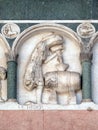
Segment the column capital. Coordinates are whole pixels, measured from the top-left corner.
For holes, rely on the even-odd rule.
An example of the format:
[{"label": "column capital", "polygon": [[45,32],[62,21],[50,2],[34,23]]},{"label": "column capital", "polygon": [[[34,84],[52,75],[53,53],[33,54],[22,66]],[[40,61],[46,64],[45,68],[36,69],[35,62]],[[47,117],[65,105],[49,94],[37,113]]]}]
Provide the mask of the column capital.
[{"label": "column capital", "polygon": [[93,54],[90,52],[81,52],[80,54],[80,58],[81,62],[88,61],[90,62],[92,59]]},{"label": "column capital", "polygon": [[11,61],[15,61],[16,62],[18,55],[16,57],[12,52],[8,53],[10,54],[6,53],[5,54],[7,61],[7,62]]}]

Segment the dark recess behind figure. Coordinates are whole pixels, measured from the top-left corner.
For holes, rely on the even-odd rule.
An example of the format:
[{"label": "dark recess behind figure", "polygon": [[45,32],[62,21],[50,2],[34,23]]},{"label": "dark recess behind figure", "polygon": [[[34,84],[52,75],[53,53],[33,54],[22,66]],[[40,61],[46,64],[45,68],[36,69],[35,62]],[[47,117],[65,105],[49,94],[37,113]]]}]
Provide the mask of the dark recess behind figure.
[{"label": "dark recess behind figure", "polygon": [[17,20],[30,20],[28,19],[37,20],[51,20],[55,19],[62,20],[81,19],[97,19],[98,13],[98,0],[0,0],[0,19],[5,19],[10,20],[8,19]]}]

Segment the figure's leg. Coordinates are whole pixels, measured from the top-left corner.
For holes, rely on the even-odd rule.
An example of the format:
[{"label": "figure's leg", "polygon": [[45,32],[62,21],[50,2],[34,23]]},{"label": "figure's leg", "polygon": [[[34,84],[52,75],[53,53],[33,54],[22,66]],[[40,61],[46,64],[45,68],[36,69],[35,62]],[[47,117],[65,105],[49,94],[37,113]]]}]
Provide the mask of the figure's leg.
[{"label": "figure's leg", "polygon": [[51,94],[49,98],[49,104],[57,104],[57,95],[56,91],[53,90],[52,89]]},{"label": "figure's leg", "polygon": [[75,104],[76,104],[76,97],[75,92],[71,91],[70,92],[62,93],[58,93],[58,103],[62,105]]},{"label": "figure's leg", "polygon": [[76,92],[76,100],[77,104],[81,104],[82,100],[82,90],[80,90]]},{"label": "figure's leg", "polygon": [[68,99],[68,93],[57,93],[58,97],[57,95],[58,104],[62,105],[66,105],[69,104]]},{"label": "figure's leg", "polygon": [[47,88],[48,89],[45,88],[43,92],[42,101],[42,103],[47,104],[57,104],[57,100],[56,93],[54,90]]},{"label": "figure's leg", "polygon": [[51,93],[50,89],[44,89],[42,97],[42,103],[47,104],[49,104],[49,98],[51,94]]},{"label": "figure's leg", "polygon": [[76,101],[76,96],[75,92],[74,87],[69,87],[68,96],[68,104],[77,104]]},{"label": "figure's leg", "polygon": [[37,89],[35,87],[31,93],[33,94],[30,95],[30,99],[26,98],[24,104],[25,105],[36,104],[37,103],[36,99],[37,101],[36,96],[36,91]]}]

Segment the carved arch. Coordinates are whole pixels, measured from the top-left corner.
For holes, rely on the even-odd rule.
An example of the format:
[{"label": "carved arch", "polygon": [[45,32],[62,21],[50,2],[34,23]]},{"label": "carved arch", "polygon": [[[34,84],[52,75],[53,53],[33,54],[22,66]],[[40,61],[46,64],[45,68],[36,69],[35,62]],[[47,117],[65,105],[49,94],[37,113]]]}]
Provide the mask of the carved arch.
[{"label": "carved arch", "polygon": [[57,30],[62,32],[66,34],[65,35],[69,37],[74,40],[77,44],[77,45],[81,47],[82,42],[80,37],[78,36],[76,32],[75,32],[71,29],[63,25],[57,24],[36,24],[38,25],[34,25],[24,30],[15,40],[13,44],[12,49],[13,53],[17,55],[17,51],[20,46],[22,46],[21,43],[23,41],[27,39],[25,38],[29,38],[31,34],[32,35],[34,32],[35,34],[39,31],[41,31],[49,29],[49,30],[54,29],[56,31]]},{"label": "carved arch", "polygon": [[[63,25],[55,24],[39,24],[32,26],[24,30],[15,40],[12,47],[12,51],[14,56],[20,55],[19,56],[17,62],[18,62],[17,77],[18,77],[17,82],[17,94],[18,100],[20,104],[24,104],[25,102],[29,100],[32,101],[32,94],[34,98],[34,92],[28,92],[24,89],[23,80],[24,76],[24,72],[30,56],[31,56],[32,50],[32,49],[36,48],[32,46],[36,45],[35,44],[37,38],[40,42],[40,38],[38,39],[37,35],[41,35],[47,32],[55,32],[57,34],[64,35],[62,36],[68,39],[67,43],[68,42],[72,47],[73,48],[69,51],[72,51],[74,47],[77,48],[78,52],[77,51],[78,55],[78,59],[77,59],[79,66],[77,70],[77,72],[79,72],[81,73],[79,57],[79,54],[81,50],[81,44],[82,44],[81,40],[75,32],[71,29]],[[63,54],[66,56],[64,56],[66,60],[66,61],[71,62],[69,59],[66,59],[67,55],[68,57],[69,50],[67,50],[67,54]],[[74,71],[76,65],[73,66],[75,67],[71,66],[72,67],[68,70]],[[74,64],[74,59],[72,62],[71,64]],[[33,38],[33,37],[36,37],[34,41]],[[74,57],[76,57],[77,58],[76,54]],[[69,58],[72,58],[72,54],[71,57]],[[28,56],[27,54],[28,52]],[[35,98],[34,100],[36,100]],[[31,51],[28,51],[29,50]]]},{"label": "carved arch", "polygon": [[91,37],[89,45],[91,52],[98,39],[98,31]]}]

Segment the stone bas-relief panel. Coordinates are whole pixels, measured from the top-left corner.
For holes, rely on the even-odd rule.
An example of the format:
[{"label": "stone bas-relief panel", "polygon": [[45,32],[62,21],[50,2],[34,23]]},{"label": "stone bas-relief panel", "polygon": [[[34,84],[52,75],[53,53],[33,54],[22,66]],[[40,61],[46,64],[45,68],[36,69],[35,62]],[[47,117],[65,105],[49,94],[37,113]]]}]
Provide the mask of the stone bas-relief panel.
[{"label": "stone bas-relief panel", "polygon": [[14,35],[15,29],[18,33],[15,36],[16,38],[13,43],[12,48],[9,47],[8,43],[5,39],[6,37],[11,39],[14,37],[7,36],[2,32],[0,43],[0,103],[0,109],[19,109],[23,110],[27,109],[34,110],[52,110],[56,109],[58,110],[63,109],[61,110],[80,109],[88,109],[86,110],[98,109],[97,82],[96,83],[98,75],[97,72],[98,67],[97,58],[98,41],[97,36],[98,38],[98,32],[96,32],[95,27],[91,24],[86,22],[81,24],[77,27],[77,32],[74,31],[67,27],[63,25],[57,24],[38,24],[30,27],[26,29],[20,34],[20,28],[15,24],[7,24],[1,28],[4,30],[9,30],[8,34]]},{"label": "stone bas-relief panel", "polygon": [[78,41],[73,40],[76,39],[67,34],[63,32],[65,31],[59,30],[61,28],[57,26],[57,30],[53,25],[49,30],[49,26],[48,29],[46,24],[46,29],[44,29],[45,25],[40,32],[40,29],[34,32],[27,37],[20,43],[19,48],[17,46],[16,48],[18,56],[17,63],[18,61],[17,76],[17,99],[20,104],[26,104],[31,103],[38,104],[42,103],[43,104],[57,104],[64,105],[81,103],[82,98],[81,95],[81,65],[79,57],[80,57],[80,46],[78,42]]}]

